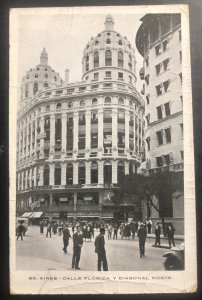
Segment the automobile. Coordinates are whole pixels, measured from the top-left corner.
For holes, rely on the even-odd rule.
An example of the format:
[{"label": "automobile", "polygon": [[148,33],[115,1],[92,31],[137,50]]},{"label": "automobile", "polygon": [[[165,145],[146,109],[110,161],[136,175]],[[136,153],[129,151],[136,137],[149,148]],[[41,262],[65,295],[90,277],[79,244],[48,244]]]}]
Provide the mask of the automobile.
[{"label": "automobile", "polygon": [[168,251],[162,255],[167,259],[165,259],[164,264],[165,270],[171,271],[172,270],[183,270],[184,268],[184,253],[185,249],[184,247],[184,243],[183,243],[179,245],[171,248],[170,251]]},{"label": "automobile", "polygon": [[16,219],[16,236],[18,233],[18,227],[22,222],[22,224],[25,228],[23,235],[25,235],[28,229],[29,223],[29,222],[28,218],[18,217]]}]

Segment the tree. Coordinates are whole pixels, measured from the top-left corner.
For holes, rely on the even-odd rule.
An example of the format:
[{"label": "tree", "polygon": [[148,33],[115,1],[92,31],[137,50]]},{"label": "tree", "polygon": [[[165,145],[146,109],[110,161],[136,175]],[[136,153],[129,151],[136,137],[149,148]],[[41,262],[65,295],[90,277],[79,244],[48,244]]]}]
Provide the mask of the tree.
[{"label": "tree", "polygon": [[[177,191],[183,191],[183,172],[159,171],[157,173],[153,174],[147,176],[139,174],[128,175],[124,175],[119,186],[120,188],[120,196],[122,197],[126,194],[131,195],[135,194],[137,198],[140,202],[144,201],[148,207],[153,207],[158,213],[162,220],[163,229],[165,234],[165,226],[164,217],[171,216],[172,212],[172,195]],[[154,200],[154,199],[156,199],[156,204]]]}]

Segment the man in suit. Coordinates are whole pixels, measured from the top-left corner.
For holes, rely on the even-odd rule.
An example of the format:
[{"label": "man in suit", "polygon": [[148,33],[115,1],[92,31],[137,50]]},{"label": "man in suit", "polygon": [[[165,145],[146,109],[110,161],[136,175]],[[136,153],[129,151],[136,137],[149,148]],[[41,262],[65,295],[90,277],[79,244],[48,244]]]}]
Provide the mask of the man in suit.
[{"label": "man in suit", "polygon": [[98,255],[98,271],[101,271],[101,263],[103,263],[103,269],[104,271],[108,271],[108,266],[106,256],[105,245],[105,241],[104,237],[105,233],[105,229],[104,228],[100,228],[100,233],[95,239],[95,244],[94,242],[95,247],[95,251]]},{"label": "man in suit", "polygon": [[156,247],[157,243],[160,247],[160,242],[161,228],[160,223],[158,222],[155,228],[155,234],[156,238],[154,246],[155,245]]},{"label": "man in suit", "polygon": [[72,268],[79,269],[79,264],[81,252],[81,248],[83,245],[83,238],[82,231],[80,226],[77,227],[77,232],[73,234],[73,253],[72,264]]},{"label": "man in suit", "polygon": [[143,223],[142,222],[138,231],[139,242],[140,258],[145,257],[145,245],[147,233],[146,229]]},{"label": "man in suit", "polygon": [[69,243],[69,238],[71,238],[70,232],[69,231],[68,226],[66,223],[63,230],[63,242],[64,246],[63,249],[64,253],[67,253],[67,247]]}]

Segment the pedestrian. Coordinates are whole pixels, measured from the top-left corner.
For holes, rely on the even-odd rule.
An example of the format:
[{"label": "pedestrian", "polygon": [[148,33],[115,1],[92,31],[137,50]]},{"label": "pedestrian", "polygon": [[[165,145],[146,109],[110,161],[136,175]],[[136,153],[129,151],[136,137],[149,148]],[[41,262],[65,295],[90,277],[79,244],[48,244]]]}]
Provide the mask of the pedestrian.
[{"label": "pedestrian", "polygon": [[43,220],[41,221],[40,222],[40,234],[43,234],[44,232],[44,224]]},{"label": "pedestrian", "polygon": [[75,226],[74,223],[72,226],[72,231],[74,235]]},{"label": "pedestrian", "polygon": [[157,243],[160,247],[160,239],[161,231],[161,227],[159,222],[157,222],[157,224],[155,228],[155,234],[156,238],[154,246],[157,246]]},{"label": "pedestrian", "polygon": [[98,257],[98,271],[101,271],[101,264],[103,264],[103,271],[108,271],[108,265],[106,256],[105,243],[104,234],[105,236],[105,228],[100,228],[100,233],[97,237],[96,235],[94,246],[95,244],[95,252],[97,253]]},{"label": "pedestrian", "polygon": [[136,226],[133,220],[130,224],[130,230],[132,234],[132,239],[134,239],[136,230]]},{"label": "pedestrian", "polygon": [[171,248],[172,243],[175,248],[175,244],[174,235],[175,229],[173,225],[172,224],[172,223],[168,225],[167,228],[166,232],[167,234],[169,246]]},{"label": "pedestrian", "polygon": [[130,239],[131,233],[130,228],[130,224],[127,223],[125,226],[125,234],[126,238]]},{"label": "pedestrian", "polygon": [[63,245],[64,245],[63,249],[64,253],[67,253],[67,247],[69,243],[69,238],[71,238],[70,232],[68,228],[68,226],[66,223],[63,230]]},{"label": "pedestrian", "polygon": [[18,240],[20,236],[22,241],[23,241],[23,236],[25,233],[25,226],[23,224],[24,221],[21,221],[19,227],[18,225],[17,239]]},{"label": "pedestrian", "polygon": [[112,226],[110,223],[108,226],[108,240],[111,239],[112,233]]},{"label": "pedestrian", "polygon": [[46,236],[47,238],[49,234],[49,237],[51,237],[51,234],[52,226],[50,222],[47,227],[47,231]]},{"label": "pedestrian", "polygon": [[114,227],[114,232],[113,239],[117,239],[118,228],[118,224],[115,224]]},{"label": "pedestrian", "polygon": [[147,224],[148,234],[151,234],[152,224],[152,222],[150,218],[149,219]]},{"label": "pedestrian", "polygon": [[147,233],[146,229],[143,223],[140,226],[140,227],[137,234],[139,238],[139,246],[140,254],[140,258],[145,257],[145,245]]},{"label": "pedestrian", "polygon": [[79,269],[80,269],[79,266],[81,251],[81,247],[83,246],[83,242],[82,231],[80,226],[77,227],[77,232],[73,234],[73,253],[72,264],[72,268]]}]

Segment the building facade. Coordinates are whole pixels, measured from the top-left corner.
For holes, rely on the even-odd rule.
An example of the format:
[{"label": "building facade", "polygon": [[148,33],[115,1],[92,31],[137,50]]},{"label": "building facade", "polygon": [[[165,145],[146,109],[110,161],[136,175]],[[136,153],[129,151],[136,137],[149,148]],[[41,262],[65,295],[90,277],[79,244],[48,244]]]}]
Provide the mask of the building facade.
[{"label": "building facade", "polygon": [[114,22],[112,16],[107,16],[105,22],[105,30],[89,41],[83,53],[82,67],[83,73],[81,82],[69,83],[69,70],[65,70],[65,82],[48,64],[48,56],[46,50],[42,51],[40,64],[28,72],[22,81],[21,94],[17,123],[17,212],[21,214],[29,211],[37,211],[47,218],[74,219],[93,219],[114,218],[118,220],[139,215],[140,211],[132,203],[124,203],[119,199],[118,184],[123,174],[136,173],[141,163],[144,144],[143,136],[144,132],[144,102],[136,89],[136,67],[135,52],[127,38],[114,31]]},{"label": "building facade", "polygon": [[[145,101],[145,139],[146,161],[146,169],[149,173],[167,170],[183,173],[183,162],[184,158],[183,141],[183,105],[182,82],[182,58],[181,35],[181,23],[180,14],[150,14],[145,16],[141,19],[142,23],[136,35],[136,45],[139,52],[143,58],[143,67],[140,72],[140,78],[144,81],[142,91]],[[173,195],[172,203],[170,211],[167,211],[167,221],[174,222],[178,232],[183,233],[183,219],[184,217],[183,196],[182,192]],[[158,213],[153,209],[151,215],[153,219],[159,219]]]}]

